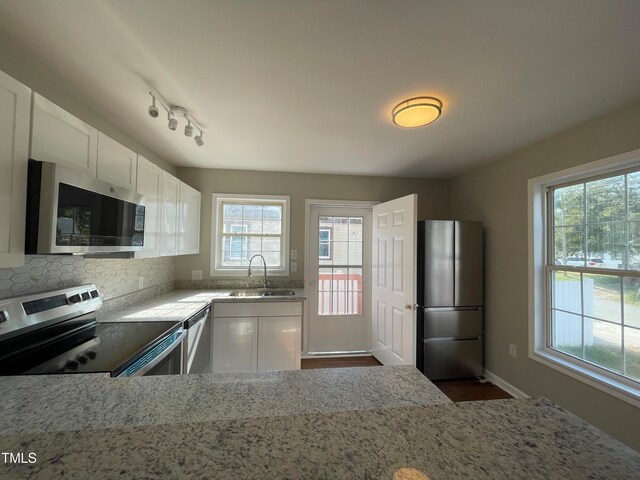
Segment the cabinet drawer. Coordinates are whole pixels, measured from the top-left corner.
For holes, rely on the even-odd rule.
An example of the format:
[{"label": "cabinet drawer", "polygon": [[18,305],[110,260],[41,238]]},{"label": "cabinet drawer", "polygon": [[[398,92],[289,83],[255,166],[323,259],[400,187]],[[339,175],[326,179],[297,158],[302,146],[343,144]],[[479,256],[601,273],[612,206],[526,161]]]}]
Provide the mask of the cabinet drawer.
[{"label": "cabinet drawer", "polygon": [[434,342],[423,341],[424,355],[424,372],[427,377],[432,380],[455,378],[461,378],[479,376],[483,375],[483,353],[482,338],[467,340],[433,341]]},{"label": "cabinet drawer", "polygon": [[433,309],[425,309],[424,314],[424,338],[464,338],[477,337],[483,335],[483,316],[481,307],[471,309],[451,309],[447,310]]},{"label": "cabinet drawer", "polygon": [[258,302],[241,302],[237,303],[217,302],[213,302],[213,317],[263,317],[286,316],[302,316],[302,302],[297,301],[285,302]]}]

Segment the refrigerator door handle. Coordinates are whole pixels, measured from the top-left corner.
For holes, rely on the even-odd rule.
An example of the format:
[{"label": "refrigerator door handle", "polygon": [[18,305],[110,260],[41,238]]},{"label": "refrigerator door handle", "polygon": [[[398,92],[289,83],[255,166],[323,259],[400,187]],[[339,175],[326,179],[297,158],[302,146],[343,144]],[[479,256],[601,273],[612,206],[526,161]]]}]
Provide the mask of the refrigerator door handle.
[{"label": "refrigerator door handle", "polygon": [[455,311],[477,311],[482,310],[483,306],[475,306],[471,307],[422,307],[425,311],[429,312],[430,311],[434,312]]}]

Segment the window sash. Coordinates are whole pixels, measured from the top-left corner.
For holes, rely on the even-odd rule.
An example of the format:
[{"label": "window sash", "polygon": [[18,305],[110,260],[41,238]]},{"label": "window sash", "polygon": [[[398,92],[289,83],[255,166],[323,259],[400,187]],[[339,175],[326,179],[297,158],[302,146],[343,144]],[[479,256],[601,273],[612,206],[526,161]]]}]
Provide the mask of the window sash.
[{"label": "window sash", "polygon": [[[212,276],[223,273],[234,276],[246,272],[248,265],[224,265],[225,257],[231,250],[225,250],[225,236],[229,245],[239,240],[244,241],[252,238],[273,239],[279,239],[279,248],[267,253],[278,253],[280,257],[279,265],[268,265],[267,270],[277,275],[288,274],[287,253],[288,245],[289,197],[284,196],[256,195],[254,199],[249,195],[227,195],[213,194],[213,206],[215,218],[215,232],[211,247],[216,249],[212,252],[211,272]],[[225,207],[229,205],[245,206],[250,205],[264,207],[277,207],[281,209],[280,226],[280,233],[250,233],[243,231],[236,231],[224,232],[224,225],[232,222],[243,223],[244,218],[225,218]],[[238,260],[245,261],[239,251],[231,260]],[[267,221],[279,221],[276,219],[266,218]],[[266,220],[263,215],[262,220]]]},{"label": "window sash", "polygon": [[[625,323],[625,300],[623,284],[625,278],[640,278],[640,270],[633,270],[628,268],[630,262],[628,247],[624,253],[624,269],[596,268],[586,266],[555,265],[555,228],[568,225],[555,225],[555,215],[554,192],[559,189],[575,185],[579,185],[608,178],[639,172],[638,166],[582,178],[560,184],[553,185],[546,188],[546,244],[545,275],[546,289],[544,314],[545,318],[545,346],[556,354],[572,362],[596,371],[620,382],[637,388],[640,382],[626,374],[625,349],[625,328],[634,328]],[[620,323],[593,317],[584,313],[584,291],[582,287],[580,293],[581,310],[579,314],[575,312],[566,312],[580,317],[582,332],[582,339],[581,344],[584,355],[584,324],[585,318],[612,324],[619,326],[621,330],[620,347],[620,352],[622,360],[622,372],[615,371],[607,367],[584,358],[580,358],[558,349],[553,344],[553,311],[563,311],[555,306],[553,276],[555,272],[571,272],[580,274],[580,282],[583,286],[584,275],[604,275],[618,277],[621,286],[620,297]],[[589,257],[586,230],[587,226],[596,225],[603,222],[587,222],[587,198],[585,189],[583,204],[583,212],[582,223],[574,225],[585,228],[583,255],[586,261]],[[628,184],[625,176],[625,220],[614,220],[628,226],[632,221],[628,214]],[[627,227],[626,244],[630,244],[629,231]]]}]

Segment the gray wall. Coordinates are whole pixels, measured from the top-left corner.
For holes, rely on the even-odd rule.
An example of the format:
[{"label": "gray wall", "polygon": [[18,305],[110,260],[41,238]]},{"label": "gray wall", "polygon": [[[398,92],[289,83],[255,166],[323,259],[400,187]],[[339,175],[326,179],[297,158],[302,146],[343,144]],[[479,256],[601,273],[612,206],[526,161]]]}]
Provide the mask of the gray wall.
[{"label": "gray wall", "polygon": [[6,73],[95,128],[139,154],[143,155],[148,159],[170,173],[175,174],[176,169],[168,160],[161,157],[148,147],[129,135],[85,104],[72,94],[61,87],[63,81],[55,75],[32,64],[28,60],[14,53],[5,46],[0,43],[0,70]]},{"label": "gray wall", "polygon": [[[527,179],[640,148],[640,102],[549,138],[453,180],[451,186],[451,205],[453,216],[460,219],[482,220],[485,226],[486,244],[486,368],[530,395],[547,397],[640,451],[640,416],[638,408],[527,358],[528,324],[528,251],[527,222]],[[516,360],[508,355],[508,343],[516,343],[518,355]]]},{"label": "gray wall", "polygon": [[298,272],[289,274],[291,279],[303,279],[304,261],[305,199],[386,201],[409,194],[415,193],[419,195],[418,215],[420,219],[443,219],[449,216],[449,181],[406,178],[391,178],[359,176],[305,174],[187,168],[178,168],[178,178],[202,192],[202,212],[200,254],[177,257],[176,278],[180,280],[191,280],[191,270],[203,270],[203,278],[210,278],[210,249],[212,193],[277,194],[291,196],[291,241],[290,248],[298,251]]}]

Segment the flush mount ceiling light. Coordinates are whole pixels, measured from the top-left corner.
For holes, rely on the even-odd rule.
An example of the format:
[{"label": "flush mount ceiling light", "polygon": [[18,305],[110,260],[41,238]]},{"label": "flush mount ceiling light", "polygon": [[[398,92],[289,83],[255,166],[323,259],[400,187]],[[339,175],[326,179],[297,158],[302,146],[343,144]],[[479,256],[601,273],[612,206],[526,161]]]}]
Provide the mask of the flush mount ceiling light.
[{"label": "flush mount ceiling light", "polygon": [[438,98],[426,97],[416,97],[405,100],[396,105],[392,111],[392,122],[401,127],[411,128],[423,126],[431,123],[437,119],[442,113],[442,103]]},{"label": "flush mount ceiling light", "polygon": [[156,119],[159,115],[159,110],[155,103],[160,105],[167,113],[167,125],[170,130],[175,131],[178,125],[178,119],[175,117],[181,117],[185,119],[187,123],[184,129],[184,135],[188,137],[193,137],[194,126],[197,128],[200,134],[195,137],[194,140],[197,146],[201,146],[205,144],[202,138],[203,134],[203,130],[200,124],[186,108],[179,106],[169,104],[157,94],[150,92],[149,93],[152,99],[152,104],[148,110],[149,116]]}]

